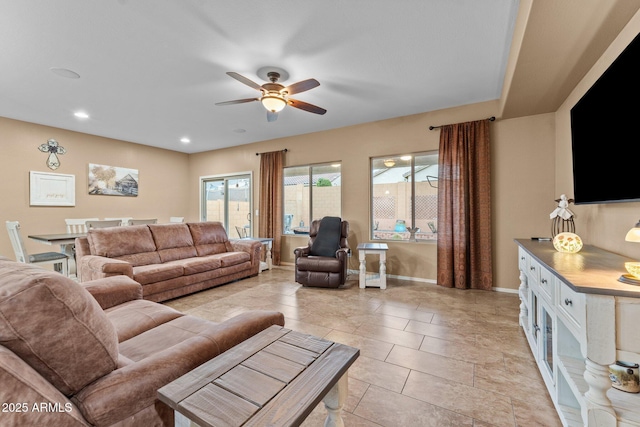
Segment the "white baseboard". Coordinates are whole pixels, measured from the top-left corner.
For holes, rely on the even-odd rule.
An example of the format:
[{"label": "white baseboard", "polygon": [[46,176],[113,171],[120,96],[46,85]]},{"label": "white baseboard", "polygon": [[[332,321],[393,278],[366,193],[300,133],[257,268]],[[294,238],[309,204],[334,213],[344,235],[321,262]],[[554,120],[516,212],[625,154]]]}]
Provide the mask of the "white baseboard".
[{"label": "white baseboard", "polygon": [[492,290],[498,292],[511,293],[516,294],[518,293],[518,289],[505,288],[497,287],[493,287]]},{"label": "white baseboard", "polygon": [[[417,282],[433,284],[437,285],[437,281],[433,279],[419,278],[417,277],[403,276],[386,274],[388,278],[396,278],[394,279],[413,281]],[[505,288],[497,287],[493,287],[491,291],[518,294],[518,289]],[[359,270],[348,269],[348,275],[355,275],[357,279],[359,275]],[[282,262],[281,265],[284,266],[295,266],[295,263]],[[371,272],[367,272],[367,274],[376,274]]]},{"label": "white baseboard", "polygon": [[[401,280],[405,280],[419,282],[423,283],[436,284],[437,286],[437,280],[414,277],[394,275],[387,274],[387,277],[391,278],[395,278]],[[493,287],[491,291],[517,294],[519,289],[514,289],[497,287]],[[359,270],[353,270],[349,269],[347,274],[359,275]],[[376,273],[371,273],[367,272],[367,274],[374,274]]]}]

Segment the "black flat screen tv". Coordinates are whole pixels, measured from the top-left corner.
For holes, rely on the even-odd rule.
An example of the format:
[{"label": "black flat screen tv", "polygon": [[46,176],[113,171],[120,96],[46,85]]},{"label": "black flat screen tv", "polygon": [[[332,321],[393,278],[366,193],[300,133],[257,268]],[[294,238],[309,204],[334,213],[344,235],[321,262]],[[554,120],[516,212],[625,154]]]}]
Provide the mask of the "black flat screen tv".
[{"label": "black flat screen tv", "polygon": [[577,103],[570,111],[571,124],[574,194],[575,204],[606,203],[640,201],[640,168],[637,163],[640,152],[640,63],[640,33],[635,38]]}]

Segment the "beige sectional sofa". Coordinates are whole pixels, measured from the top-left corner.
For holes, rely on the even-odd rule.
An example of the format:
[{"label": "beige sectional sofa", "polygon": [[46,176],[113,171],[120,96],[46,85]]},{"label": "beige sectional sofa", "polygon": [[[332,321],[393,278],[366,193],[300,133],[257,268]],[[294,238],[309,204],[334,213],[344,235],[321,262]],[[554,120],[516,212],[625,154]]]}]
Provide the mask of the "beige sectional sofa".
[{"label": "beige sectional sofa", "polygon": [[181,224],[158,224],[90,229],[86,238],[76,239],[76,256],[78,276],[81,282],[118,275],[128,276],[142,285],[144,299],[158,302],[174,298],[258,274],[262,246],[259,241],[243,240],[230,241],[221,222],[200,222]]},{"label": "beige sectional sofa", "polygon": [[248,311],[219,324],[184,314],[164,305],[142,299],[142,286],[123,274],[80,284],[56,272],[0,257],[0,401],[3,405],[0,420],[1,426],[133,426],[171,426],[175,423],[173,411],[157,399],[157,390],[170,382],[272,325],[285,326],[282,313],[270,311]]}]

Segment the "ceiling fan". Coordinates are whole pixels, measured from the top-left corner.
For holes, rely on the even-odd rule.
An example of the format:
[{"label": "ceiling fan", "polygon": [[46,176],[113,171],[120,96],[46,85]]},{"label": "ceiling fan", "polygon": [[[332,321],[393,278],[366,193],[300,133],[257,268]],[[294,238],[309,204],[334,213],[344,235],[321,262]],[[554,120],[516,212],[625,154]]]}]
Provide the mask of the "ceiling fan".
[{"label": "ceiling fan", "polygon": [[245,77],[235,72],[227,72],[226,74],[244,84],[261,92],[262,96],[258,98],[248,98],[216,103],[215,105],[227,105],[244,103],[256,101],[260,101],[267,110],[267,121],[272,122],[276,120],[279,112],[287,105],[309,112],[322,115],[326,113],[325,109],[305,102],[290,98],[288,96],[312,89],[320,85],[318,81],[314,79],[309,79],[298,82],[285,87],[277,81],[281,78],[281,73],[274,71],[269,71],[267,76],[271,82],[260,85]]}]

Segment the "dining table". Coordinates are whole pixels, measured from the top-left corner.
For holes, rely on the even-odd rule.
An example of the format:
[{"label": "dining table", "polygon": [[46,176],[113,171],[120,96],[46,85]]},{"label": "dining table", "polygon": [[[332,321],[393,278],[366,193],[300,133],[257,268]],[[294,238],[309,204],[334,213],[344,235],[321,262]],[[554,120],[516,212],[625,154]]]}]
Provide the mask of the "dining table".
[{"label": "dining table", "polygon": [[68,233],[48,234],[28,235],[28,238],[41,243],[49,245],[60,245],[62,253],[66,254],[68,257],[68,271],[69,277],[73,278],[77,277],[77,269],[75,257],[75,238],[86,237],[87,233],[83,232],[81,233]]}]

